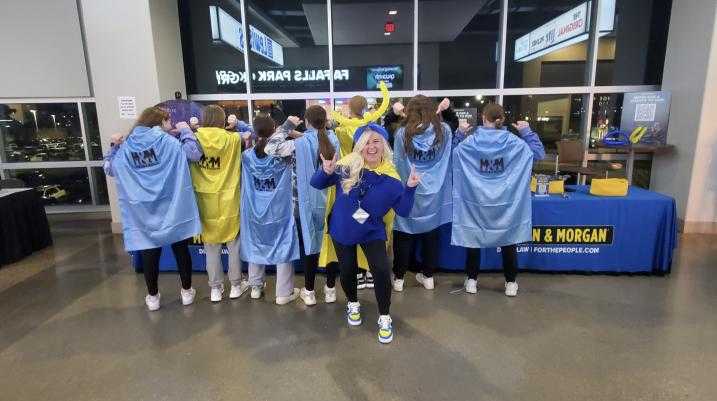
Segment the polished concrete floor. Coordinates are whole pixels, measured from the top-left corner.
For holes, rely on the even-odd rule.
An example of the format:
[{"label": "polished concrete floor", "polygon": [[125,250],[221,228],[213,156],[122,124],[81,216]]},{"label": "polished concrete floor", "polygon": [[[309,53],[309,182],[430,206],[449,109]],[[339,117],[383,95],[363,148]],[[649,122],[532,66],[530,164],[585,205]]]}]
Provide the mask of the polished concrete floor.
[{"label": "polished concrete floor", "polygon": [[237,301],[210,304],[204,275],[194,276],[200,297],[194,306],[183,308],[178,299],[178,277],[167,274],[159,278],[164,303],[160,312],[147,312],[143,302],[145,288],[142,276],[132,272],[118,236],[110,234],[107,222],[53,222],[55,246],[0,270],[0,400],[505,400],[716,400],[717,391],[717,237],[682,236],[670,277],[628,277],[524,274],[520,277],[521,293],[515,300],[504,297],[500,275],[484,275],[479,295],[453,294],[464,278],[458,274],[440,274],[435,292],[419,289],[411,279],[405,292],[394,296],[393,313],[397,339],[389,346],[377,344],[373,293],[363,292],[364,326],[349,329],[343,319],[343,298],[335,305],[320,304],[309,309],[299,303],[277,308],[269,299],[253,301],[245,297]]}]

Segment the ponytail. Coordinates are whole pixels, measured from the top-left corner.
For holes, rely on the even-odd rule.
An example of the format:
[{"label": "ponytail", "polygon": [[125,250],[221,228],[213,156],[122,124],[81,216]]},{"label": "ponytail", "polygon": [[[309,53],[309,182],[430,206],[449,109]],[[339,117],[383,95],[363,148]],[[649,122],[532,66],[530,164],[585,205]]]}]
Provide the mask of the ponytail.
[{"label": "ponytail", "polygon": [[483,117],[490,123],[494,123],[496,128],[502,128],[506,118],[504,109],[501,105],[494,103],[490,103],[483,108],[482,113]]},{"label": "ponytail", "polygon": [[327,160],[333,159],[335,154],[335,148],[329,139],[326,127],[327,123],[327,116],[326,111],[323,107],[316,105],[309,107],[306,111],[305,118],[308,123],[317,130],[318,134],[319,150],[319,155],[321,155]]},{"label": "ponytail", "polygon": [[269,138],[275,132],[275,123],[273,119],[267,115],[259,115],[253,121],[253,127],[257,137],[257,142],[253,148],[257,157],[262,158],[266,157],[266,154],[264,150]]}]

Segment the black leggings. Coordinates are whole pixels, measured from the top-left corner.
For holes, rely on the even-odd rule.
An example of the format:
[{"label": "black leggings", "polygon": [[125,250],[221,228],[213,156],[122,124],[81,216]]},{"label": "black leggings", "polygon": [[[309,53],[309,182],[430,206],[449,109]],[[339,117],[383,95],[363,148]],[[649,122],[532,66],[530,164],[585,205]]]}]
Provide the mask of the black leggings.
[{"label": "black leggings", "polygon": [[439,229],[437,228],[429,232],[418,234],[409,234],[397,231],[393,231],[394,237],[394,256],[396,260],[394,264],[394,273],[397,279],[403,279],[408,268],[415,260],[414,256],[415,252],[415,245],[420,242],[422,254],[422,273],[427,277],[432,277],[437,267],[438,259]]},{"label": "black leggings", "polygon": [[[391,294],[390,267],[386,250],[386,242],[381,240],[376,240],[360,244],[367,259],[370,270],[374,278],[375,284],[374,289],[380,315],[388,315],[390,310]],[[341,278],[341,285],[349,302],[358,302],[357,285],[357,275],[358,271],[357,254],[357,245],[346,246],[333,241],[339,263]]]},{"label": "black leggings", "polygon": [[[504,274],[506,282],[515,282],[518,274],[517,251],[516,245],[501,246],[501,252],[503,263]],[[471,279],[477,279],[480,266],[480,248],[467,248],[467,259],[465,267],[466,275]]]},{"label": "black leggings", "polygon": [[[161,248],[153,248],[140,251],[145,280],[149,294],[155,296],[158,292],[159,263],[161,252]],[[191,277],[192,269],[191,258],[188,247],[189,238],[172,244],[171,246],[178,267],[182,288],[186,290],[192,287]]]},{"label": "black leggings", "polygon": [[[301,262],[304,270],[305,282],[305,288],[309,291],[313,291],[315,286],[315,281],[316,273],[318,268],[319,254],[307,255],[306,256],[305,251],[300,220],[297,217],[296,222],[298,231]],[[336,283],[337,269],[337,263],[331,262],[326,267],[326,276],[327,274],[326,283],[327,287],[334,288]]]}]

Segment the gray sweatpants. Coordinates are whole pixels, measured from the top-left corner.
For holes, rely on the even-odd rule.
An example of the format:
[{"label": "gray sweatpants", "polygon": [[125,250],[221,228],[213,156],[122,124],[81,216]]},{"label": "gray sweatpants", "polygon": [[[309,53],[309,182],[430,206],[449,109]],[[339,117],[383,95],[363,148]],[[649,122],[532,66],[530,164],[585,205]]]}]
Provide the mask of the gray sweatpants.
[{"label": "gray sweatpants", "polygon": [[[284,297],[289,296],[293,293],[294,287],[294,271],[293,264],[291,262],[285,263],[277,264],[276,285],[276,297]],[[265,265],[249,263],[249,286],[263,286],[265,282]]]},{"label": "gray sweatpants", "polygon": [[[222,286],[224,281],[224,273],[221,261],[221,252],[222,244],[204,244],[206,259],[206,266],[208,277],[209,287],[214,288]],[[229,280],[232,285],[239,285],[242,277],[241,270],[241,265],[239,253],[240,242],[238,236],[236,239],[226,244],[229,253],[228,266],[228,272]]]}]

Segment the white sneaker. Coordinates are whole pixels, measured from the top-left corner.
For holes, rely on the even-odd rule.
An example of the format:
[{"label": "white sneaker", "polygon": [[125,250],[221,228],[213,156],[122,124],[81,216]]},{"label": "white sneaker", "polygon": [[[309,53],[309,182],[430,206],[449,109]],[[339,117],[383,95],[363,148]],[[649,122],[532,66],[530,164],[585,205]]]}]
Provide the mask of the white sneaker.
[{"label": "white sneaker", "polygon": [[394,291],[398,292],[402,292],[404,289],[404,279],[394,279],[393,283],[393,287]]},{"label": "white sneaker", "polygon": [[264,285],[256,286],[251,286],[251,291],[250,295],[251,299],[259,299],[264,295],[264,291],[265,283]]},{"label": "white sneaker", "polygon": [[348,302],[347,307],[347,321],[349,325],[353,326],[357,326],[362,324],[361,311],[360,313],[361,306],[359,302]]},{"label": "white sneaker", "polygon": [[472,294],[476,294],[478,290],[477,285],[478,287],[478,281],[475,279],[466,278],[464,285],[466,293]]},{"label": "white sneaker", "polygon": [[145,299],[145,302],[149,311],[155,311],[159,309],[160,309],[160,300],[161,296],[159,293],[155,296],[153,296],[148,294]]},{"label": "white sneaker", "polygon": [[219,302],[222,300],[224,288],[222,284],[220,287],[212,287],[210,293],[210,298],[211,302]]},{"label": "white sneaker", "polygon": [[434,282],[434,278],[432,277],[428,277],[424,276],[421,272],[416,274],[416,279],[419,283],[423,285],[425,289],[432,290],[435,288]]},{"label": "white sneaker", "polygon": [[182,288],[180,291],[181,295],[182,304],[185,306],[191,305],[194,301],[196,294],[196,290],[193,288],[186,290]]},{"label": "white sneaker", "polygon": [[369,271],[367,271],[366,274],[366,283],[365,288],[371,289],[374,288],[375,284],[374,283],[374,279],[372,273]]},{"label": "white sneaker", "polygon": [[324,286],[325,300],[326,303],[332,303],[336,302],[337,296],[336,288],[330,288],[326,286]]},{"label": "white sneaker", "polygon": [[385,344],[392,342],[393,338],[392,320],[390,315],[380,315],[378,322],[379,329],[378,334],[378,339],[380,343]]},{"label": "white sneaker", "polygon": [[364,273],[358,273],[357,276],[357,289],[360,290],[365,289],[366,287],[366,277]]},{"label": "white sneaker", "polygon": [[232,299],[236,299],[241,297],[249,288],[248,282],[246,280],[242,280],[238,285],[231,285],[230,293],[229,298]]},{"label": "white sneaker", "polygon": [[[300,292],[299,288],[294,288],[292,293],[288,296],[282,297],[276,297],[275,301],[277,305],[285,305],[292,302],[298,298],[299,298]],[[314,302],[315,304],[315,300],[314,298]]]},{"label": "white sneaker", "polygon": [[514,297],[517,296],[518,289],[518,285],[517,282],[506,282],[505,285],[505,295],[510,297]]},{"label": "white sneaker", "polygon": [[300,297],[303,301],[305,305],[310,306],[316,305],[317,302],[316,299],[315,291],[310,291],[305,288],[302,288],[300,293]]}]

